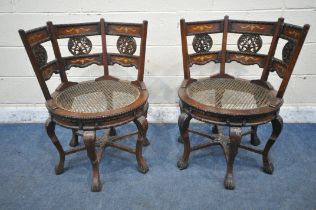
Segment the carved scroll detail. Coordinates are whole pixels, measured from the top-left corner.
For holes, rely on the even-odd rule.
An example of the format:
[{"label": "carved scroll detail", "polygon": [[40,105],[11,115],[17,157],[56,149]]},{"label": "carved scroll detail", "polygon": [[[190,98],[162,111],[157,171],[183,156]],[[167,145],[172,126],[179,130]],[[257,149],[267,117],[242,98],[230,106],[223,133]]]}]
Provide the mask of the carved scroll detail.
[{"label": "carved scroll detail", "polygon": [[129,67],[134,66],[137,68],[138,67],[137,63],[138,64],[137,58],[127,57],[123,57],[119,56],[111,55],[110,59],[110,63],[112,64],[116,63],[125,67]]},{"label": "carved scroll detail", "polygon": [[245,55],[235,55],[234,57],[239,60],[246,62],[250,62],[259,61],[259,58],[254,57]]},{"label": "carved scroll detail", "polygon": [[54,67],[52,64],[51,66],[47,66],[49,67],[43,69],[41,72],[42,76],[44,79],[45,80],[46,80],[50,79],[54,71]]},{"label": "carved scroll detail", "polygon": [[65,32],[68,33],[76,33],[76,34],[85,32],[89,32],[91,29],[92,28],[87,28],[82,27],[78,28],[75,28],[65,29]]},{"label": "carved scroll detail", "polygon": [[93,58],[76,58],[78,59],[70,60],[69,63],[72,64],[78,64],[82,65],[86,63],[95,61],[97,59]]},{"label": "carved scroll detail", "polygon": [[32,35],[28,37],[28,42],[32,43],[36,41],[37,40],[41,39],[44,35],[43,33],[34,33],[36,34],[32,34]]},{"label": "carved scroll detail", "polygon": [[122,26],[117,26],[119,27],[115,27],[114,30],[117,32],[119,32],[124,33],[122,32],[127,33],[133,33],[137,32],[137,29],[132,27]]},{"label": "carved scroll detail", "polygon": [[253,24],[249,24],[244,26],[239,26],[243,29],[248,29],[252,31],[257,30],[255,29],[263,30],[266,28],[262,26],[261,28],[259,25]]},{"label": "carved scroll detail", "polygon": [[270,70],[272,72],[276,71],[276,72],[280,78],[284,78],[286,71],[287,67],[286,69],[286,64],[281,61],[277,60],[274,60],[272,63]]},{"label": "carved scroll detail", "polygon": [[194,31],[198,31],[211,30],[213,27],[213,25],[201,25],[197,26],[192,26],[192,28]]},{"label": "carved scroll detail", "polygon": [[214,53],[215,54],[204,54],[206,55],[200,54],[190,55],[190,66],[194,65],[192,64],[202,65],[207,63],[211,61],[215,61],[216,62],[218,55]]}]

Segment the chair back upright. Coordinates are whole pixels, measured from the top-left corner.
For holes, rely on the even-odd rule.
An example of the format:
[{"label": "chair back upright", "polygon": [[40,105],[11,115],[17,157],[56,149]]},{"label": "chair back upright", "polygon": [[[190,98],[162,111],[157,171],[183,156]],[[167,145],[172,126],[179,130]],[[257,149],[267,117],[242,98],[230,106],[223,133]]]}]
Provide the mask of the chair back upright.
[{"label": "chair back upright", "polygon": [[[94,64],[103,66],[103,76],[96,79],[117,79],[109,75],[108,66],[116,64],[126,67],[135,67],[138,71],[136,80],[142,82],[144,77],[144,69],[146,45],[147,33],[147,21],[143,21],[143,24],[128,23],[105,22],[103,18],[98,22],[67,24],[54,24],[48,21],[46,26],[41,27],[26,31],[20,29],[19,33],[44,96],[47,101],[52,98],[46,83],[50,79],[54,73],[59,74],[61,83],[57,89],[60,90],[74,83],[69,81],[66,72],[73,67],[83,68]],[[118,53],[107,53],[106,36],[117,36],[117,47]],[[99,36],[101,40],[102,52],[98,53],[90,53],[93,46],[92,41],[88,38],[91,36]],[[72,56],[62,56],[59,43],[60,39],[68,39],[68,49]],[[45,46],[50,45],[50,43],[54,53],[54,58],[48,62],[48,55]],[[135,38],[141,38],[140,45],[139,55],[134,55],[137,48],[137,43]]]},{"label": "chair back upright", "polygon": [[[184,80],[190,79],[190,67],[196,64],[201,65],[211,62],[220,63],[220,72],[212,77],[232,77],[225,72],[225,64],[234,61],[244,65],[250,65],[257,64],[262,70],[260,81],[266,82],[269,77],[269,73],[275,71],[282,81],[277,93],[277,97],[282,98],[285,91],[309,29],[308,23],[302,27],[285,23],[283,18],[279,18],[277,22],[257,21],[231,20],[226,15],[223,20],[204,21],[194,22],[187,22],[183,19],[180,20],[184,76]],[[229,33],[240,34],[237,44],[238,50],[227,50],[227,38]],[[213,40],[210,35],[221,32],[222,36],[222,41],[221,50],[217,51],[212,51]],[[268,53],[259,53],[263,43],[261,36],[268,36],[272,37]],[[282,60],[275,57],[276,50],[279,43],[279,39],[283,39],[287,41],[282,50]],[[188,54],[187,36],[194,36],[192,44],[195,53]]]}]

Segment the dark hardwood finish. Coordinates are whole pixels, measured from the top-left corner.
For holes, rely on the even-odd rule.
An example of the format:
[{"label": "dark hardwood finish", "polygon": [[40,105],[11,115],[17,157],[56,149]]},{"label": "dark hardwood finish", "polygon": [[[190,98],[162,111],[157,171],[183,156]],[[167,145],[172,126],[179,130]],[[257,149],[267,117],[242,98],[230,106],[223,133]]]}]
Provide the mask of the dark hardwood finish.
[{"label": "dark hardwood finish", "polygon": [[[179,169],[187,169],[190,152],[218,144],[223,148],[227,163],[227,167],[224,185],[226,189],[235,189],[235,184],[233,174],[233,163],[239,147],[261,155],[263,160],[263,170],[270,175],[273,171],[273,165],[269,157],[269,151],[281,132],[283,124],[279,111],[283,103],[283,96],[309,29],[309,24],[301,27],[285,23],[283,18],[279,18],[277,22],[230,20],[227,15],[223,20],[191,22],[180,21],[183,59],[184,79],[178,91],[181,112],[178,123],[180,131],[180,136],[178,141],[184,144],[184,149],[182,157],[177,164]],[[233,77],[225,72],[225,64],[234,61],[246,66],[257,64],[263,71],[260,79],[250,81]],[[190,77],[190,67],[196,64],[202,65],[211,62],[220,63],[219,73],[203,79],[195,79]],[[256,148],[260,143],[257,131],[258,126],[270,122],[272,126],[272,133],[263,150]],[[206,134],[189,128],[189,122],[193,118],[206,123],[213,124],[212,133]],[[237,43],[238,51],[226,50],[228,33],[241,34]],[[222,49],[218,51],[211,51],[213,33],[222,33]],[[270,73],[275,71],[282,81],[279,89],[275,90],[268,80]],[[259,53],[262,46],[261,35],[273,37],[267,54]],[[275,52],[280,38],[288,41],[282,52],[282,60],[275,58]],[[189,133],[207,138],[207,142],[191,145],[189,137]],[[187,36],[195,36],[193,47],[196,53],[188,54]],[[250,135],[250,145],[241,143],[242,136]],[[229,126],[229,135],[225,136],[219,126]],[[241,127],[252,127],[249,131],[242,133]],[[196,41],[197,37],[204,40],[202,45]]]},{"label": "dark hardwood finish", "polygon": [[[146,136],[148,126],[147,120],[148,100],[148,91],[143,81],[144,72],[147,32],[147,20],[140,24],[107,22],[103,18],[98,22],[71,24],[54,24],[48,21],[46,26],[27,31],[18,30],[40,86],[46,100],[46,106],[50,115],[46,123],[47,134],[59,153],[59,160],[55,170],[55,174],[61,174],[64,170],[65,156],[80,151],[86,150],[92,166],[92,191],[101,191],[102,187],[99,171],[99,164],[104,153],[105,148],[112,147],[135,154],[138,165],[138,169],[141,173],[145,173],[150,169],[142,155],[142,147],[150,144]],[[66,71],[74,67],[84,68],[93,64],[103,65],[103,76],[91,81],[86,81],[80,83],[69,81]],[[124,67],[135,67],[138,71],[136,81],[123,81],[110,75],[108,66],[118,64]],[[72,136],[69,143],[70,149],[66,150],[62,147],[55,133],[56,124],[72,130]],[[118,136],[114,127],[134,121],[138,131],[132,132]],[[118,36],[118,53],[107,53],[106,35]],[[46,84],[54,73],[60,75],[61,84],[51,94]],[[102,53],[90,53],[93,46],[89,36],[100,36],[102,47]],[[72,56],[63,57],[58,43],[58,39],[68,39],[68,48]],[[135,149],[117,142],[121,140],[138,135]],[[47,54],[45,48],[41,44],[46,42],[51,43],[55,58],[47,63]],[[139,55],[133,55],[137,46],[133,37],[141,38]],[[103,137],[96,137],[96,131],[102,129],[109,129]],[[84,145],[80,144],[79,139],[81,135]]]}]

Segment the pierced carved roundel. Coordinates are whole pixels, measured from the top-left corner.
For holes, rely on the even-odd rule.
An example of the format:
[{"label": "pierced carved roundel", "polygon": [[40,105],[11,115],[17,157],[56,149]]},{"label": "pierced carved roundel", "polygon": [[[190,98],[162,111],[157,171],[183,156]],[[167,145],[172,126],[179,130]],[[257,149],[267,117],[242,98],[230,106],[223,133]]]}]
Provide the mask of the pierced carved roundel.
[{"label": "pierced carved roundel", "polygon": [[289,41],[290,42],[287,42],[283,48],[282,53],[282,60],[287,63],[291,60],[290,59],[292,52],[294,48],[294,43]]},{"label": "pierced carved roundel", "polygon": [[196,53],[206,52],[210,51],[211,48],[213,44],[213,41],[210,35],[206,34],[198,34],[200,35],[195,35],[194,39],[193,37],[193,43],[192,41],[193,48]]},{"label": "pierced carved roundel", "polygon": [[40,67],[44,66],[47,62],[48,57],[47,54],[46,50],[45,49],[41,44],[38,44],[34,46],[33,45],[32,50],[33,52],[36,60]]},{"label": "pierced carved roundel", "polygon": [[92,48],[92,44],[90,40],[85,36],[81,36],[77,37],[74,37],[69,39],[68,44],[68,48],[71,54],[75,55],[73,56],[89,54]]},{"label": "pierced carved roundel", "polygon": [[244,34],[240,36],[238,40],[238,47],[239,51],[244,52],[250,52],[255,53],[259,51],[261,49],[262,45],[262,40],[260,36],[259,35],[251,34]]},{"label": "pierced carved roundel", "polygon": [[124,54],[133,55],[135,52],[137,47],[136,42],[134,38],[130,36],[120,36],[117,41],[117,48],[120,54]]}]

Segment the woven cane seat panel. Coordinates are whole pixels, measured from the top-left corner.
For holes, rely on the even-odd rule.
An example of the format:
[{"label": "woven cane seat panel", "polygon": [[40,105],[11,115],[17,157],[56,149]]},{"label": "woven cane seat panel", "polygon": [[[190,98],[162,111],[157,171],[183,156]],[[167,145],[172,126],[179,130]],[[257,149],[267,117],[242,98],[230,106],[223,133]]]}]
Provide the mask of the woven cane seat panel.
[{"label": "woven cane seat panel", "polygon": [[238,79],[214,78],[207,78],[191,83],[187,88],[187,93],[190,98],[204,105],[219,108],[235,110],[247,110],[259,108],[268,106],[270,101],[273,97],[272,93],[268,90],[262,87],[252,83],[250,81]]},{"label": "woven cane seat panel", "polygon": [[103,80],[101,81],[91,81],[80,83],[76,85],[70,87],[61,92],[54,97],[55,103],[60,107],[66,110],[73,112],[86,113],[90,113],[103,112],[117,109],[125,107],[133,103],[139,97],[140,93],[138,89],[134,86],[126,82],[109,80]]}]

